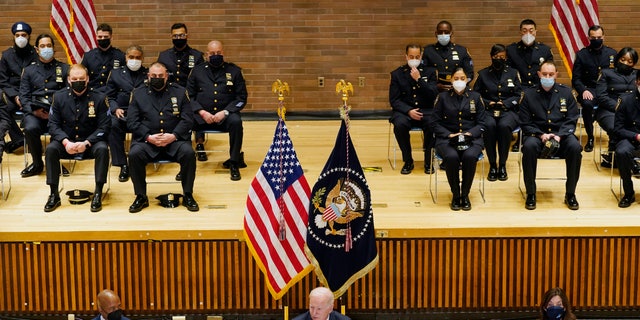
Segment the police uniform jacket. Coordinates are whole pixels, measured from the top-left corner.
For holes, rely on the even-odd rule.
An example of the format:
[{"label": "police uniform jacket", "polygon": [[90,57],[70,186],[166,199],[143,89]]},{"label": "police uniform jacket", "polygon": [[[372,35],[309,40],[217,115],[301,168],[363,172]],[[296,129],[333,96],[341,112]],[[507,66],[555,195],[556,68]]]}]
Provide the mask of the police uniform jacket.
[{"label": "police uniform jacket", "polygon": [[145,142],[149,135],[160,133],[171,133],[175,135],[177,140],[186,141],[191,141],[191,130],[193,126],[193,118],[190,106],[190,100],[186,92],[185,88],[173,83],[168,83],[163,90],[157,91],[146,85],[133,90],[127,116],[127,122],[128,128],[133,132],[133,140],[139,142]]},{"label": "police uniform jacket", "polygon": [[392,119],[397,116],[396,113],[407,115],[410,110],[417,108],[426,116],[432,112],[433,108],[433,104],[438,93],[436,85],[437,77],[437,72],[435,68],[425,66],[424,64],[420,64],[417,68],[420,73],[420,77],[417,82],[410,76],[411,68],[406,64],[399,67],[391,73],[391,80],[389,90],[389,101],[394,112]]},{"label": "police uniform jacket", "polygon": [[[189,77],[187,90],[192,100],[192,108],[195,114],[202,110],[214,113],[222,110],[226,110],[231,113],[238,112],[242,110],[246,104],[248,95],[244,78],[240,67],[232,63],[224,62],[222,66],[218,67],[212,67],[210,63],[206,62],[195,67]],[[197,116],[195,121],[202,121],[201,117]]]},{"label": "police uniform jacket", "polygon": [[104,51],[99,48],[95,48],[85,53],[82,60],[82,64],[89,70],[89,88],[95,90],[106,92],[105,86],[107,85],[107,80],[109,75],[112,70],[116,70],[122,67],[125,62],[125,54],[120,50],[111,46],[110,48]]},{"label": "police uniform jacket", "polygon": [[42,107],[34,104],[34,101],[43,98],[50,102],[55,92],[66,87],[69,65],[55,59],[48,63],[44,63],[38,60],[25,68],[22,77],[20,84],[20,98],[23,108],[26,113],[30,113],[34,110]]},{"label": "police uniform jacket", "polygon": [[563,139],[568,136],[574,134],[579,114],[576,100],[570,88],[564,85],[556,83],[547,93],[540,85],[533,87],[524,89],[524,97],[520,107],[519,113],[521,126],[523,133],[528,136],[538,136],[548,133],[552,133],[559,136]]},{"label": "police uniform jacket", "polygon": [[473,61],[465,47],[450,42],[447,46],[443,46],[438,43],[428,45],[424,48],[423,59],[423,63],[427,66],[436,68],[438,72],[438,78],[441,83],[450,84],[452,75],[457,68],[463,68],[469,80],[473,79],[474,74]]},{"label": "police uniform jacket", "polygon": [[572,76],[572,85],[579,95],[580,95],[589,88],[595,95],[596,86],[599,75],[602,69],[609,69],[614,67],[615,61],[616,51],[610,47],[604,46],[599,49],[584,48],[578,51],[573,65]]},{"label": "police uniform jacket", "polygon": [[[490,66],[481,70],[478,74],[473,90],[477,92],[481,95],[489,116],[501,117],[504,111],[517,111],[517,108],[522,98],[522,88],[518,71],[507,66],[501,70],[496,70]],[[502,107],[492,107],[488,104],[492,102],[502,102]]]},{"label": "police uniform jacket", "polygon": [[633,142],[634,146],[640,146],[635,138],[640,132],[640,93],[636,91],[637,92],[622,95],[619,100],[619,105],[615,113],[614,127],[614,131],[619,138],[629,140]]},{"label": "police uniform jacket", "polygon": [[68,87],[55,93],[53,99],[49,118],[48,127],[52,140],[62,142],[65,138],[73,142],[83,141],[87,140],[93,145],[100,141],[107,141],[111,125],[111,121],[107,112],[107,102],[105,94],[87,89],[84,94],[78,96]]},{"label": "police uniform jacket", "polygon": [[507,53],[507,64],[518,71],[520,74],[523,86],[534,86],[539,84],[539,78],[537,72],[544,61],[553,60],[553,56],[551,52],[550,47],[540,42],[535,42],[532,46],[527,46],[521,41],[508,45],[506,49]]},{"label": "police uniform jacket", "polygon": [[616,71],[616,69],[604,69],[601,73],[596,86],[596,92],[598,104],[598,109],[607,110],[611,112],[615,112],[615,108],[618,102],[618,97],[623,94],[628,93],[632,93],[637,90],[636,79],[636,71],[635,70],[628,75],[624,75]]},{"label": "police uniform jacket", "polygon": [[164,51],[159,54],[158,61],[165,65],[170,74],[169,81],[171,82],[175,82],[184,87],[187,87],[187,79],[191,71],[195,66],[204,62],[203,53],[200,51],[192,48],[187,45],[182,51],[178,51],[174,47]]},{"label": "police uniform jacket", "polygon": [[470,132],[473,138],[473,143],[482,146],[484,145],[482,135],[486,128],[485,117],[485,107],[482,98],[478,92],[468,90],[467,88],[460,96],[452,89],[439,94],[435,102],[434,109],[431,119],[431,125],[436,137],[436,145],[449,143],[449,135],[455,133],[461,133]]},{"label": "police uniform jacket", "polygon": [[109,102],[109,109],[112,114],[119,108],[125,110],[128,108],[131,92],[136,88],[144,85],[147,78],[148,69],[145,66],[136,71],[132,71],[127,67],[123,67],[121,68],[112,70],[107,81],[107,94]]},{"label": "police uniform jacket", "polygon": [[24,48],[20,48],[16,46],[13,46],[2,52],[2,57],[0,60],[0,90],[2,90],[8,98],[13,99],[19,95],[20,81],[21,76],[25,67],[38,60],[38,56],[33,46],[29,44]]}]

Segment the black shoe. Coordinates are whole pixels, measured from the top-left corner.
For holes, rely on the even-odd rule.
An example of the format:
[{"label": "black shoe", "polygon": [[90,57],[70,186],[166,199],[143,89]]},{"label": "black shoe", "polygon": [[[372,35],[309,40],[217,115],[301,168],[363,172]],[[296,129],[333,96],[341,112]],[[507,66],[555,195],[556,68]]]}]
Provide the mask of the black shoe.
[{"label": "black shoe", "polygon": [[632,175],[637,178],[640,178],[640,164],[637,164],[639,163],[635,161],[633,162],[632,171]]},{"label": "black shoe", "polygon": [[143,208],[145,208],[149,206],[149,202],[147,196],[145,195],[137,195],[133,203],[132,204],[129,208],[129,212],[132,213],[140,212]]},{"label": "black shoe", "polygon": [[[247,165],[244,160],[244,152],[240,152],[240,160],[238,166],[240,168],[246,168],[247,166]],[[232,159],[228,159],[222,163],[223,167],[223,168],[228,169],[230,168],[231,160]]]},{"label": "black shoe", "polygon": [[503,165],[498,168],[498,180],[503,181],[509,180],[508,179],[508,175],[506,169],[507,168]]},{"label": "black shoe", "polygon": [[450,205],[451,210],[455,211],[459,211],[461,208],[461,198],[457,197],[454,197]]},{"label": "black shoe", "polygon": [[129,172],[129,168],[128,165],[122,165],[120,171],[119,176],[118,178],[119,182],[124,182],[128,181],[130,176]]},{"label": "black shoe", "polygon": [[425,174],[431,174],[435,172],[435,168],[433,166],[427,165],[425,167],[424,165],[424,170]]},{"label": "black shoe", "polygon": [[28,167],[21,171],[21,176],[24,178],[33,176],[38,175],[44,170],[44,168],[43,164],[38,164],[32,163],[32,164],[28,166]]},{"label": "black shoe", "polygon": [[611,167],[613,164],[613,168],[617,168],[617,161],[612,164],[612,160],[611,158],[611,154],[607,153],[602,153],[604,154],[601,154],[602,161],[601,162],[601,167],[607,168],[611,168]]},{"label": "black shoe", "polygon": [[13,153],[24,146],[24,141],[21,140],[16,142],[12,141],[8,143],[7,144],[5,147],[5,151],[8,153]]},{"label": "black shoe", "polygon": [[91,212],[97,212],[101,211],[102,207],[102,194],[97,192],[95,193],[94,193],[90,208]]},{"label": "black shoe", "polygon": [[241,175],[238,166],[234,164],[231,164],[229,169],[230,171],[230,178],[232,181],[236,181],[241,180]]},{"label": "black shoe", "polygon": [[626,208],[630,206],[631,204],[635,202],[635,200],[636,200],[634,195],[624,195],[626,196],[622,197],[618,204],[618,207],[622,208]]},{"label": "black shoe", "polygon": [[196,212],[194,211],[199,211],[199,207],[197,203],[193,197],[192,194],[186,193],[185,193],[182,204],[190,211]]},{"label": "black shoe", "polygon": [[199,161],[207,161],[208,159],[206,152],[204,152],[204,145],[200,143],[196,145],[196,149],[197,159]]},{"label": "black shoe", "polygon": [[462,210],[467,211],[471,210],[471,204],[468,196],[463,196],[461,199],[460,204],[462,208]]},{"label": "black shoe", "polygon": [[44,207],[44,212],[51,212],[53,211],[61,205],[61,200],[59,196],[59,195],[54,194],[50,194],[48,198],[47,202]]},{"label": "black shoe", "polygon": [[66,177],[70,176],[70,173],[68,169],[63,165],[60,167],[62,167],[61,172],[62,170],[62,174],[65,178]]},{"label": "black shoe", "polygon": [[567,204],[568,208],[572,210],[577,210],[579,209],[579,205],[576,198],[575,194],[566,194],[565,197],[564,203]]},{"label": "black shoe", "polygon": [[404,175],[410,174],[414,168],[414,163],[412,162],[405,162],[402,168],[400,173]]},{"label": "black shoe", "polygon": [[529,210],[533,210],[536,209],[536,195],[534,194],[528,194],[525,203],[525,208]]},{"label": "black shoe", "polygon": [[511,151],[512,152],[518,152],[520,151],[520,147],[518,142],[517,142],[512,146]]},{"label": "black shoe", "polygon": [[498,170],[497,168],[492,166],[488,174],[487,179],[489,181],[496,181],[498,178]]},{"label": "black shoe", "polygon": [[181,178],[181,173],[177,173],[179,174],[176,174],[175,179],[177,181],[181,181],[182,177]]},{"label": "black shoe", "polygon": [[584,151],[587,152],[592,152],[594,148],[594,138],[588,138],[587,142],[584,147]]}]

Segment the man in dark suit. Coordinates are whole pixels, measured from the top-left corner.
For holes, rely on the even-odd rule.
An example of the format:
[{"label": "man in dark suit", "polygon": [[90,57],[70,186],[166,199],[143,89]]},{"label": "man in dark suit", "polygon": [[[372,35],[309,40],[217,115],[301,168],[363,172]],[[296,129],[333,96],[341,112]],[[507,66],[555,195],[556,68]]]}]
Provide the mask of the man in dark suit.
[{"label": "man in dark suit", "polygon": [[162,159],[169,159],[179,163],[183,193],[184,193],[183,204],[190,211],[198,211],[199,207],[193,196],[193,188],[196,172],[195,153],[191,144],[191,131],[193,124],[193,117],[188,96],[184,87],[168,82],[168,75],[167,68],[159,61],[150,66],[148,74],[148,85],[137,88],[132,93],[127,118],[127,124],[133,135],[132,144],[129,155],[130,174],[136,196],[135,200],[129,208],[129,212],[133,213],[138,212],[149,205],[147,196],[146,171],[146,164],[152,161]]},{"label": "man in dark suit", "polygon": [[524,208],[531,210],[536,209],[536,173],[537,161],[546,143],[553,139],[559,143],[557,154],[565,159],[567,180],[564,203],[572,210],[576,210],[580,207],[574,194],[579,177],[582,155],[582,148],[575,134],[576,123],[579,116],[576,100],[569,87],[554,82],[557,77],[557,69],[554,61],[546,61],[542,65],[538,74],[541,83],[537,86],[525,89],[524,96],[519,113],[523,136],[522,155],[522,167],[527,196]]},{"label": "man in dark suit", "polygon": [[334,299],[333,293],[330,289],[323,287],[317,287],[310,292],[309,297],[309,311],[306,312],[292,319],[295,320],[350,320],[350,318],[335,311],[333,311]]},{"label": "man in dark suit", "polygon": [[128,320],[130,319],[122,315],[121,304],[119,296],[111,290],[105,289],[98,294],[96,303],[99,313],[100,314],[91,320]]}]

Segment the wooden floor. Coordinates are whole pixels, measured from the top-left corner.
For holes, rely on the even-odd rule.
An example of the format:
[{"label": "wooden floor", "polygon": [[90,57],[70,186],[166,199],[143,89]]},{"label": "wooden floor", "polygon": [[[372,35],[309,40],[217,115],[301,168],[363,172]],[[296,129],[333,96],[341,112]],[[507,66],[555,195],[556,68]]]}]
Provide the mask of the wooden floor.
[{"label": "wooden floor", "polygon": [[[617,236],[636,235],[640,233],[640,206],[635,204],[625,209],[618,209],[616,200],[610,191],[610,175],[608,169],[596,170],[591,153],[583,153],[581,177],[576,191],[581,210],[571,211],[563,204],[564,181],[538,181],[538,209],[533,211],[524,209],[524,201],[518,188],[518,169],[517,154],[511,154],[508,164],[509,181],[486,182],[486,204],[482,200],[478,191],[480,167],[471,194],[472,210],[455,212],[449,209],[450,193],[443,171],[439,176],[439,202],[434,204],[428,190],[428,176],[422,172],[422,156],[420,151],[415,152],[416,170],[406,177],[398,172],[403,162],[398,158],[398,168],[393,171],[387,158],[389,123],[384,120],[352,120],[351,135],[363,167],[379,167],[379,171],[366,171],[366,177],[371,189],[376,229],[379,237],[523,237],[572,236]],[[23,154],[4,154],[4,167],[10,166],[12,189],[7,200],[0,202],[0,241],[128,240],[165,239],[242,239],[243,218],[248,187],[272,140],[276,121],[246,121],[244,125],[245,136],[243,149],[248,167],[241,170],[242,181],[230,181],[228,172],[220,164],[228,157],[226,152],[210,154],[208,162],[198,162],[194,196],[202,209],[196,213],[189,212],[183,207],[168,209],[159,206],[153,197],[166,192],[182,192],[179,184],[150,185],[148,194],[152,202],[150,207],[137,214],[129,214],[128,207],[134,199],[132,182],[121,183],[117,181],[118,167],[111,171],[111,188],[100,213],[90,213],[89,204],[71,205],[63,194],[63,205],[52,213],[44,213],[43,208],[49,192],[44,175],[27,178],[19,177],[24,165]],[[339,120],[325,121],[287,121],[288,127],[309,184],[313,186],[333,146],[340,124]],[[93,162],[78,163],[73,175],[64,179],[64,192],[75,188],[93,190]],[[564,161],[546,160],[539,163],[538,176],[564,176]],[[171,181],[178,170],[176,164],[165,164],[156,171],[149,165],[148,179]],[[225,150],[228,144],[226,135],[213,135],[206,147]],[[419,146],[419,134],[412,134],[414,145]],[[618,177],[613,180],[617,190]]]}]

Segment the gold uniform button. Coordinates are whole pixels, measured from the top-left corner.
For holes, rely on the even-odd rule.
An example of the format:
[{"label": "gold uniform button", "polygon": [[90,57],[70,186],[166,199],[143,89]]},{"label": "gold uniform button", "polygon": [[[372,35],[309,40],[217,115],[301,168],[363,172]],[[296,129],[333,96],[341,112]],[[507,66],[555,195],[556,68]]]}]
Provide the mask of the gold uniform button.
[{"label": "gold uniform button", "polygon": [[164,133],[164,129],[160,129],[160,133]]},{"label": "gold uniform button", "polygon": [[219,101],[216,99],[214,99],[214,102],[217,103]]},{"label": "gold uniform button", "polygon": [[551,123],[551,120],[549,118],[548,123]]},{"label": "gold uniform button", "polygon": [[159,115],[162,116],[163,114],[163,112],[160,112]]},{"label": "gold uniform button", "polygon": [[163,124],[165,122],[162,120],[160,120],[160,124]]},{"label": "gold uniform button", "polygon": [[214,91],[214,94],[218,94],[218,92],[216,91]]},{"label": "gold uniform button", "polygon": [[217,87],[219,85],[216,83],[214,83],[214,87]]}]

